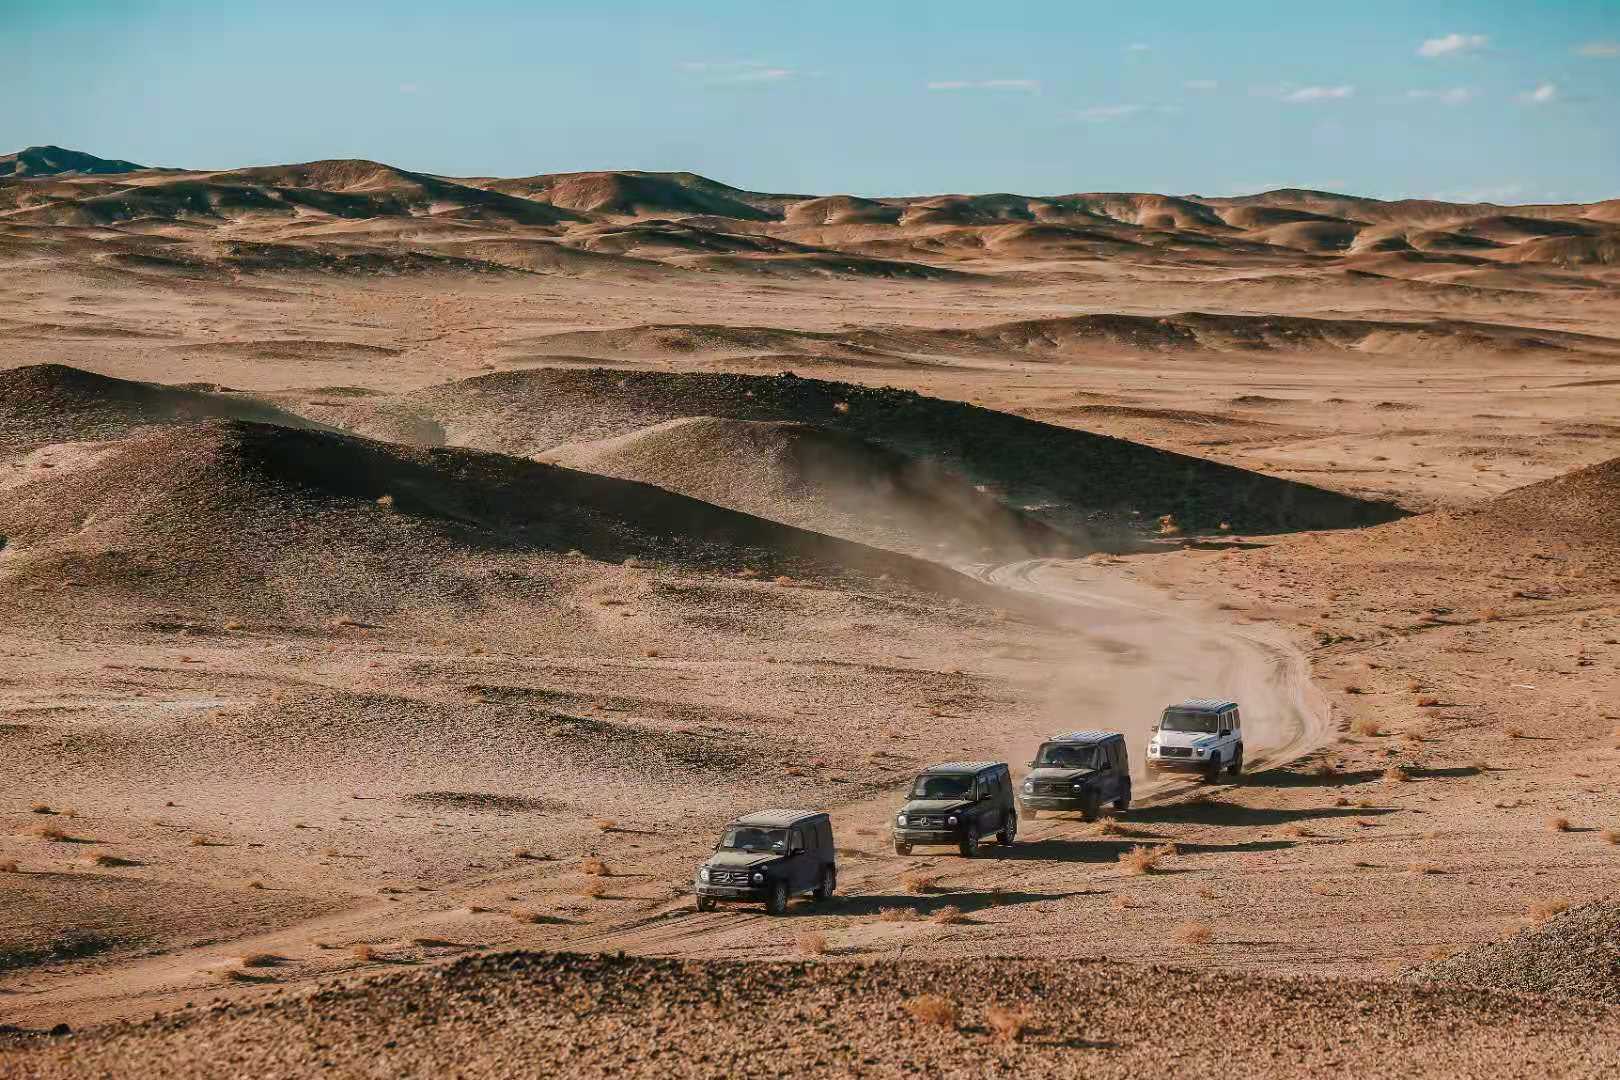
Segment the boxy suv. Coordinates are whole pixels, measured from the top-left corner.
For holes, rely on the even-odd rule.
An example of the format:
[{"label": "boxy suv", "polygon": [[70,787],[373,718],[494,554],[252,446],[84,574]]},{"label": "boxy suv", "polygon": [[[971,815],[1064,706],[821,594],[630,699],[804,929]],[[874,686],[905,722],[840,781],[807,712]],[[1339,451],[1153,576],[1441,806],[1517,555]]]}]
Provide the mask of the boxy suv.
[{"label": "boxy suv", "polygon": [[1041,744],[1018,794],[1019,809],[1033,820],[1040,811],[1078,811],[1087,822],[1096,820],[1104,803],[1111,802],[1119,812],[1128,809],[1133,795],[1126,744],[1122,734],[1097,730],[1062,733]]},{"label": "boxy suv", "polygon": [[932,766],[916,775],[909,791],[909,800],[895,817],[893,828],[894,852],[909,856],[915,844],[955,844],[965,858],[977,855],[981,838],[995,835],[1002,844],[1013,844],[1017,829],[1017,815],[1008,765],[1000,762],[953,762]]},{"label": "boxy suv", "polygon": [[712,911],[718,902],[764,903],[769,914],[782,915],[792,897],[809,892],[817,901],[829,899],[836,889],[837,873],[830,819],[827,813],[779,809],[761,811],[738,818],[726,826],[713,854],[696,871],[694,886],[698,911]]},{"label": "boxy suv", "polygon": [[1211,783],[1217,780],[1223,768],[1233,776],[1241,774],[1244,762],[1244,751],[1241,711],[1235,702],[1222,699],[1192,699],[1166,708],[1150,736],[1147,763],[1149,776],[1154,776],[1165,770],[1202,772]]}]

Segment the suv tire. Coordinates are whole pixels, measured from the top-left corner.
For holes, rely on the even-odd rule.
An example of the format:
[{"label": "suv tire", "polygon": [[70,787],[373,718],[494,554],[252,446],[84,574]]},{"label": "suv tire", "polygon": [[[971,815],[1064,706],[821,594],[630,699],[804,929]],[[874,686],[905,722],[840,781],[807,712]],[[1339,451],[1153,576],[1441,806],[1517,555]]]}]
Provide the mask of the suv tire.
[{"label": "suv tire", "polygon": [[1121,812],[1127,811],[1130,806],[1132,798],[1132,790],[1131,786],[1128,782],[1123,789],[1119,797],[1115,800],[1113,804],[1116,811]]},{"label": "suv tire", "polygon": [[1218,783],[1223,767],[1218,751],[1212,756],[1206,771],[1206,778],[1209,783]]},{"label": "suv tire", "polygon": [[894,840],[894,850],[897,855],[904,856],[909,856],[913,849],[911,844],[898,840]]},{"label": "suv tire", "polygon": [[1087,791],[1082,798],[1081,814],[1084,821],[1091,822],[1097,821],[1100,814],[1100,798],[1098,793],[1094,788]]},{"label": "suv tire", "polygon": [[968,858],[973,858],[977,856],[979,851],[979,839],[974,828],[970,823],[959,842],[959,851],[962,856]]},{"label": "suv tire", "polygon": [[788,893],[786,881],[778,880],[773,883],[766,907],[767,913],[773,916],[780,916],[786,913],[788,901]]},{"label": "suv tire", "polygon": [[1237,777],[1242,774],[1244,763],[1244,750],[1240,743],[1237,749],[1236,754],[1232,763],[1227,770],[1232,777]]},{"label": "suv tire", "polygon": [[716,905],[714,900],[700,895],[696,899],[696,910],[699,912],[709,912],[714,910]]},{"label": "suv tire", "polygon": [[1018,824],[1016,813],[1009,812],[1004,819],[1003,827],[998,834],[998,839],[1001,844],[1009,846],[1015,842]]},{"label": "suv tire", "polygon": [[812,894],[815,901],[826,901],[832,897],[836,889],[836,871],[831,867],[826,867],[823,872],[820,883]]}]

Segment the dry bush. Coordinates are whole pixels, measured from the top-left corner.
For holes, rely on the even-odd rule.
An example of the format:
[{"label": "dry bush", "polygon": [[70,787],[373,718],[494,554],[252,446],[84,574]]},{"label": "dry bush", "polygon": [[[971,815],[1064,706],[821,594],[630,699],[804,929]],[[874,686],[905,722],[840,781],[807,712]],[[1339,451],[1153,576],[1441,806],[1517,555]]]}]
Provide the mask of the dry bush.
[{"label": "dry bush", "polygon": [[1088,831],[1091,835],[1098,836],[1121,835],[1129,835],[1128,830],[1121,826],[1113,818],[1103,818],[1092,825]]},{"label": "dry bush", "polygon": [[1556,832],[1569,832],[1572,828],[1572,824],[1568,818],[1559,816],[1548,819],[1547,825],[1550,830]]},{"label": "dry bush", "polygon": [[1353,734],[1371,737],[1383,734],[1383,729],[1380,721],[1373,717],[1358,717],[1351,723],[1351,730]]},{"label": "dry bush", "polygon": [[1337,766],[1335,762],[1324,760],[1315,763],[1312,767],[1311,771],[1313,775],[1320,779],[1326,780],[1337,776]]},{"label": "dry bush", "polygon": [[1509,725],[1504,728],[1504,735],[1510,739],[1516,739],[1523,738],[1525,733],[1521,726],[1514,725]]},{"label": "dry bush", "polygon": [[193,835],[189,841],[189,846],[198,847],[209,846],[210,841],[206,836],[198,835]]},{"label": "dry bush", "polygon": [[804,956],[821,956],[827,952],[828,944],[826,936],[818,932],[806,932],[798,935],[796,941],[798,951]]},{"label": "dry bush", "polygon": [[1281,831],[1283,835],[1294,837],[1310,837],[1312,834],[1308,829],[1301,825],[1297,824],[1290,824],[1282,827]]},{"label": "dry bush", "polygon": [[1179,535],[1183,530],[1175,521],[1172,514],[1165,514],[1158,517],[1157,530],[1158,535],[1168,537]]},{"label": "dry bush", "polygon": [[968,920],[960,908],[953,905],[947,905],[934,912],[930,917],[930,921],[939,925],[957,924]]},{"label": "dry bush", "polygon": [[1313,894],[1321,896],[1332,896],[1333,894],[1331,885],[1327,882],[1317,881],[1310,884],[1309,889]]},{"label": "dry bush", "polygon": [[284,962],[284,958],[276,954],[267,952],[257,952],[242,955],[238,961],[242,968],[257,968],[272,967]]},{"label": "dry bush", "polygon": [[91,865],[103,868],[114,868],[135,866],[140,865],[137,861],[126,859],[111,854],[101,853],[90,857],[89,861]]},{"label": "dry bush", "polygon": [[61,842],[69,839],[68,834],[58,827],[47,825],[39,825],[29,830],[30,834],[42,840],[52,842]]},{"label": "dry bush", "polygon": [[606,833],[614,831],[618,829],[618,824],[615,820],[609,819],[598,819],[593,821],[594,826],[601,832]]},{"label": "dry bush", "polygon": [[19,873],[20,869],[17,861],[13,859],[4,859],[0,861],[0,873]]},{"label": "dry bush", "polygon": [[915,895],[934,892],[938,889],[938,875],[914,873],[905,875],[902,879],[902,883],[907,893]]},{"label": "dry bush", "polygon": [[251,890],[264,890],[266,887],[263,882],[255,879],[247,882],[245,887]]},{"label": "dry bush", "polygon": [[602,877],[611,876],[610,868],[606,862],[597,856],[591,856],[582,860],[579,868],[582,873],[592,876]]},{"label": "dry bush", "polygon": [[593,880],[583,884],[578,891],[580,895],[589,899],[598,899],[604,897],[607,891],[606,884],[599,880]]},{"label": "dry bush", "polygon": [[1386,769],[1383,775],[1384,779],[1391,782],[1408,782],[1411,778],[1411,772],[1407,766],[1400,764],[1395,764]]},{"label": "dry bush", "polygon": [[1414,729],[1408,729],[1401,734],[1399,738],[1404,742],[1411,744],[1422,744],[1425,740],[1424,734],[1420,730]]},{"label": "dry bush", "polygon": [[1424,959],[1431,962],[1442,961],[1454,955],[1457,950],[1452,946],[1440,944],[1429,947],[1423,954]]},{"label": "dry bush", "polygon": [[527,924],[537,924],[545,921],[545,916],[541,913],[529,908],[515,908],[510,911],[510,916],[516,921]]},{"label": "dry bush", "polygon": [[368,962],[378,959],[378,951],[372,944],[361,943],[353,946],[351,950],[352,955],[357,961]]},{"label": "dry bush", "polygon": [[1167,857],[1174,854],[1174,845],[1165,844],[1156,846],[1136,845],[1130,851],[1121,853],[1117,859],[1124,874],[1132,876],[1146,875],[1157,869],[1160,862]]},{"label": "dry bush", "polygon": [[879,921],[888,922],[912,922],[919,921],[920,915],[915,909],[906,907],[887,907],[880,909],[878,916]]},{"label": "dry bush", "polygon": [[531,859],[533,856],[532,850],[527,847],[518,847],[513,849],[512,856],[517,859],[524,860]]},{"label": "dry bush", "polygon": [[1441,703],[1439,698],[1431,696],[1425,696],[1417,699],[1416,703],[1418,707],[1429,708],[1439,707]]},{"label": "dry bush", "polygon": [[958,1020],[958,1009],[954,1002],[939,995],[931,994],[922,994],[907,999],[904,1003],[905,1010],[917,1021],[943,1027],[956,1027]]},{"label": "dry bush", "polygon": [[243,982],[257,982],[263,980],[235,967],[217,970],[215,975],[224,981]]},{"label": "dry bush", "polygon": [[1428,862],[1413,862],[1408,865],[1409,872],[1418,875],[1431,875],[1438,874],[1442,871],[1436,864]]},{"label": "dry bush", "polygon": [[1122,911],[1132,908],[1134,906],[1134,902],[1128,894],[1122,893],[1118,893],[1113,896],[1112,906],[1115,910]]},{"label": "dry bush", "polygon": [[1567,910],[1571,906],[1568,901],[1556,899],[1549,899],[1535,902],[1530,905],[1527,914],[1530,924],[1538,926],[1544,924]]},{"label": "dry bush", "polygon": [[1600,839],[1612,845],[1620,845],[1620,829],[1609,828],[1602,830],[1599,834]]},{"label": "dry bush", "polygon": [[1204,944],[1210,941],[1213,935],[1210,927],[1205,924],[1194,921],[1186,921],[1177,926],[1173,932],[1174,939],[1183,944]]},{"label": "dry bush", "polygon": [[56,813],[49,805],[42,803],[32,803],[29,808],[30,812],[35,814],[48,815]]},{"label": "dry bush", "polygon": [[1005,1042],[1014,1042],[1019,1040],[1030,1025],[1030,1018],[1027,1010],[998,1006],[990,1006],[985,1013],[986,1024],[998,1039]]},{"label": "dry bush", "polygon": [[1495,621],[1501,617],[1500,609],[1494,607],[1484,608],[1481,614],[1481,618],[1485,621]]}]

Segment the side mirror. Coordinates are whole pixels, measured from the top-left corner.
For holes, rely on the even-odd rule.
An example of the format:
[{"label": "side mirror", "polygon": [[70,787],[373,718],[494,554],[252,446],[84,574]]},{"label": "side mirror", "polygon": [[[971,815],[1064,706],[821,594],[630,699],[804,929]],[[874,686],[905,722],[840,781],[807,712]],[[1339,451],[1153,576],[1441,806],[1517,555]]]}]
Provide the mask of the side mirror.
[{"label": "side mirror", "polygon": [[1150,733],[1156,733],[1160,730],[1159,725],[1155,724],[1150,729]]}]

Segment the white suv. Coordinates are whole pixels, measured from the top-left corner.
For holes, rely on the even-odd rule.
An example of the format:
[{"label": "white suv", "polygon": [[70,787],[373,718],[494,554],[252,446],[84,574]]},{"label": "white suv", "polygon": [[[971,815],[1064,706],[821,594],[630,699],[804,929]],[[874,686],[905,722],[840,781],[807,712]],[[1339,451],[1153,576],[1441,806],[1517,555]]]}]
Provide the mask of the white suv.
[{"label": "white suv", "polygon": [[1193,699],[1166,708],[1157,726],[1152,729],[1146,760],[1149,777],[1156,776],[1166,770],[1202,772],[1213,783],[1224,768],[1234,777],[1242,772],[1244,757],[1241,713],[1238,704],[1229,700]]}]

